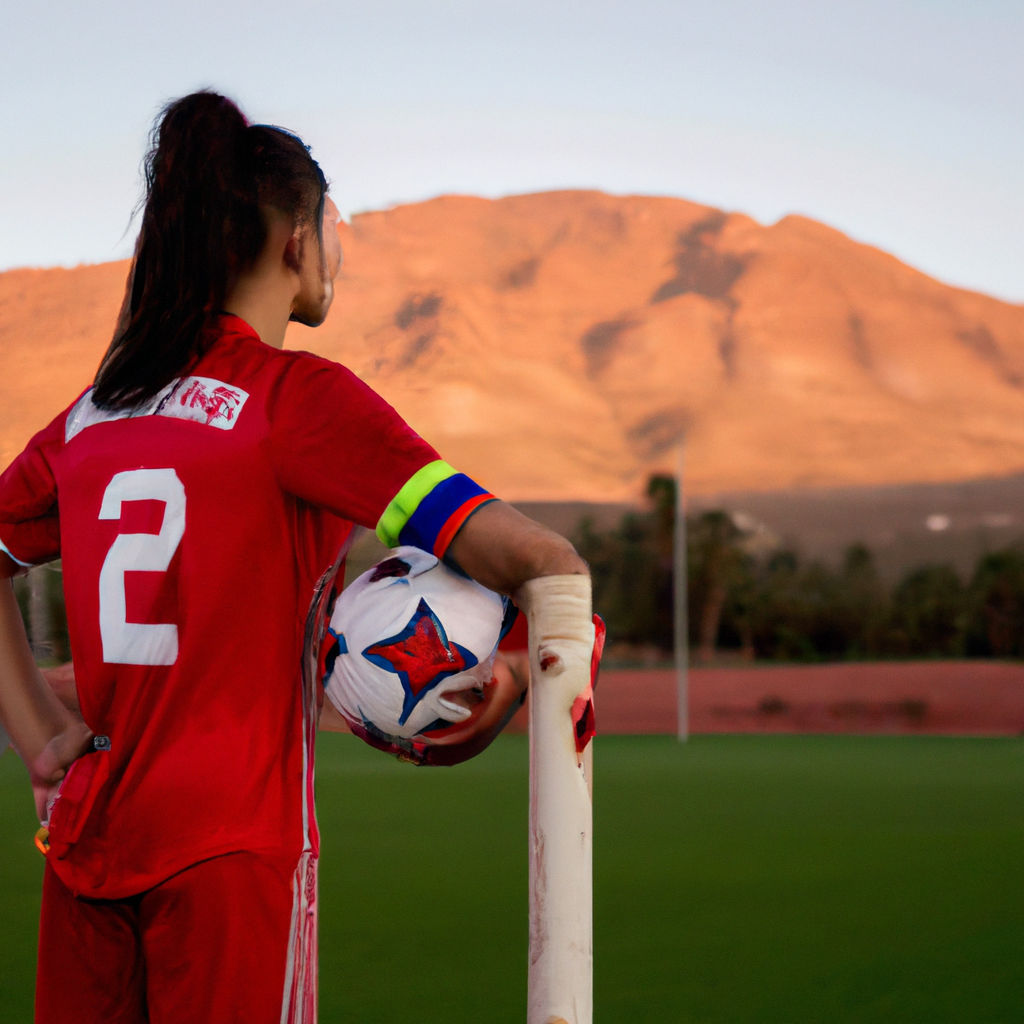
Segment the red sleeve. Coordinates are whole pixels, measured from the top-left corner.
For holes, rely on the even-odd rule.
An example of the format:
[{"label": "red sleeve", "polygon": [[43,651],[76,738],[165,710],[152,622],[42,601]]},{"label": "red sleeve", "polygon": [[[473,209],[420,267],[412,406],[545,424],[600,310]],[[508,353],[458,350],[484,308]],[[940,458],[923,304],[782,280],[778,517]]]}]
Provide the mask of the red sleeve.
[{"label": "red sleeve", "polygon": [[41,564],[59,558],[61,553],[56,481],[51,466],[50,456],[63,442],[65,411],[31,440],[28,445],[0,477],[0,546],[16,561],[23,565]]},{"label": "red sleeve", "polygon": [[285,490],[317,506],[373,530],[390,501],[417,471],[440,456],[402,420],[394,409],[347,368],[328,360],[303,353],[294,355],[268,400],[271,458],[278,481]]}]

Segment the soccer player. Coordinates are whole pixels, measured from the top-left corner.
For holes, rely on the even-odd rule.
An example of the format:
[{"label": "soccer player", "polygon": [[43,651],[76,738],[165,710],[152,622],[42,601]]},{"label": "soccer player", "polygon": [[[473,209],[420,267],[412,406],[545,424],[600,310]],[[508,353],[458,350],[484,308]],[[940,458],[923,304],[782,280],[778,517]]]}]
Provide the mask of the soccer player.
[{"label": "soccer player", "polygon": [[[34,437],[0,479],[0,703],[0,720],[29,768],[40,818],[49,825],[38,960],[36,1020],[48,1024],[310,1022],[316,1017],[315,866],[319,845],[312,805],[312,727],[300,680],[304,617],[317,579],[334,559],[354,523],[373,528],[388,546],[407,543],[435,552],[492,590],[514,595],[555,612],[560,636],[592,637],[587,569],[568,542],[532,522],[447,465],[385,402],[342,366],[307,353],[282,351],[288,320],[317,326],[328,312],[341,259],[336,210],[317,165],[298,137],[275,127],[250,124],[230,100],[202,91],[169,104],[157,126],[146,166],[147,196],[121,317],[92,387]],[[32,663],[9,577],[60,556],[82,722],[63,707]]]}]

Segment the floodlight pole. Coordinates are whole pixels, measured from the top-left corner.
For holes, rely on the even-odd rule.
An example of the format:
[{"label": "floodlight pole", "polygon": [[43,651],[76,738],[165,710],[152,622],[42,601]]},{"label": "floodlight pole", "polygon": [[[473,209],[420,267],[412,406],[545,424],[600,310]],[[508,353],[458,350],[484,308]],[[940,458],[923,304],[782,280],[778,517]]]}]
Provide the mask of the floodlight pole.
[{"label": "floodlight pole", "polygon": [[674,639],[677,686],[677,734],[679,742],[687,742],[689,734],[688,669],[689,658],[687,591],[687,547],[684,487],[685,463],[685,435],[679,444],[677,462],[673,551],[674,609]]}]

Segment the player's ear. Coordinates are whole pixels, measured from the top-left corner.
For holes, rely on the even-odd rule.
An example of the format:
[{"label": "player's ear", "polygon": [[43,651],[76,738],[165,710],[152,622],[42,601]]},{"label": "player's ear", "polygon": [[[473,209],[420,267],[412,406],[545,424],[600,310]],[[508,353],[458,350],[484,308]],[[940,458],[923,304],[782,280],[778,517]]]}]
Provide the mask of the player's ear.
[{"label": "player's ear", "polygon": [[283,254],[283,260],[288,269],[295,273],[300,273],[304,247],[303,231],[297,225],[286,241]]}]

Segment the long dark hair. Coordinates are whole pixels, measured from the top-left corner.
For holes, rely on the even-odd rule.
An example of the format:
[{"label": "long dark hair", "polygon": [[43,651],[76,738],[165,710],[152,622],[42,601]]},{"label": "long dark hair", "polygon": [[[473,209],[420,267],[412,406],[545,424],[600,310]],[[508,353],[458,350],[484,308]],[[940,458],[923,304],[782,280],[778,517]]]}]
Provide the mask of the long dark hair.
[{"label": "long dark hair", "polygon": [[325,178],[299,137],[273,126],[251,125],[233,102],[216,93],[202,90],[167,104],[156,123],[145,163],[146,194],[140,230],[119,322],[94,382],[93,401],[104,409],[127,409],[144,404],[201,357],[212,339],[204,327],[220,311],[233,284],[260,256],[268,235],[261,207],[272,206],[292,217],[296,226],[315,223],[318,241],[326,192]]}]

